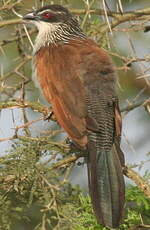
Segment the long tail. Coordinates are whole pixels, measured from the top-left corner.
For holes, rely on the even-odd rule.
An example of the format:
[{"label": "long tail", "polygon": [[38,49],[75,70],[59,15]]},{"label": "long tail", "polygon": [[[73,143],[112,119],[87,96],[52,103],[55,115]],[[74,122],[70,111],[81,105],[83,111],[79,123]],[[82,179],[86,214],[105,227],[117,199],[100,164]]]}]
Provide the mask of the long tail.
[{"label": "long tail", "polygon": [[88,169],[89,187],[94,211],[97,218],[98,222],[105,226],[112,228],[115,228],[119,226],[123,214],[124,202],[125,188],[123,175],[122,170],[122,166],[124,162],[123,154],[121,150],[117,145],[112,147],[111,151],[107,152],[107,150],[99,148],[99,143],[95,136],[94,140],[89,142],[88,147],[89,154],[88,161]]}]

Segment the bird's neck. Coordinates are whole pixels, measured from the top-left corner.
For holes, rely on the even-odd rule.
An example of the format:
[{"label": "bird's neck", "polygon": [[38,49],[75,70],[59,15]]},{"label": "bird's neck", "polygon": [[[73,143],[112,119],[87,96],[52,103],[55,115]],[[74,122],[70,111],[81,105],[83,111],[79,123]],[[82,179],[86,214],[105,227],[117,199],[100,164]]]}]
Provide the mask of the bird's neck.
[{"label": "bird's neck", "polygon": [[36,26],[38,26],[38,28],[39,32],[36,39],[34,49],[34,54],[41,48],[47,46],[52,45],[56,46],[61,43],[62,44],[68,43],[70,40],[79,39],[85,39],[86,37],[86,36],[78,26],[74,26],[63,24],[50,24],[43,22],[42,24],[42,22]]}]

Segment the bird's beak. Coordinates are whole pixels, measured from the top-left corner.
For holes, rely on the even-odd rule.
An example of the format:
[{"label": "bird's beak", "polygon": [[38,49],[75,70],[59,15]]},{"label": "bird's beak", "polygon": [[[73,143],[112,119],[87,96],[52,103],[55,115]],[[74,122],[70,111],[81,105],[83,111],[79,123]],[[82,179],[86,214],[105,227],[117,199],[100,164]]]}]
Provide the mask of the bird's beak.
[{"label": "bird's beak", "polygon": [[26,20],[34,21],[39,19],[39,16],[37,16],[32,12],[30,13],[29,13],[23,16],[23,20],[28,21]]}]

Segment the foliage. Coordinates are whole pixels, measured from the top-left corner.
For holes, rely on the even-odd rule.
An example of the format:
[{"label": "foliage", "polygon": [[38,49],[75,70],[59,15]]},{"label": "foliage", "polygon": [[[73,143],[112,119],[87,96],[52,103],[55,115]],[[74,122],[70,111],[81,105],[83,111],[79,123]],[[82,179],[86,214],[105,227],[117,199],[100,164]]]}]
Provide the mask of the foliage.
[{"label": "foliage", "polygon": [[[83,195],[83,193],[78,186],[72,186],[66,178],[66,173],[69,168],[65,168],[54,170],[50,170],[49,163],[49,159],[53,154],[46,146],[44,151],[43,147],[41,148],[40,142],[32,142],[32,143],[20,141],[14,144],[10,153],[0,158],[0,180],[1,184],[0,189],[0,229],[7,230],[33,229],[38,230],[42,229],[45,230],[53,229],[72,230],[104,230],[106,229],[97,224],[96,219],[93,214],[90,198],[88,195]],[[140,225],[142,224],[141,219],[147,224],[150,217],[150,207],[148,199],[144,195],[136,186],[130,185],[127,189],[126,195],[127,205],[125,214],[125,218],[119,229],[121,230],[134,229],[140,229]]]}]

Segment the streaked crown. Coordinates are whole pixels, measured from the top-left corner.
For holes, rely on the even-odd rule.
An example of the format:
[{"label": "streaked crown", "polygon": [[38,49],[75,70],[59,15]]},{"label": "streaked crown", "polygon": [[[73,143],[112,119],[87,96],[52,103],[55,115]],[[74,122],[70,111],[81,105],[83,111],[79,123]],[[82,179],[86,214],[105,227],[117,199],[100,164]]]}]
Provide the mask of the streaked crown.
[{"label": "streaked crown", "polygon": [[50,23],[66,23],[71,20],[73,16],[67,9],[60,5],[48,5],[46,6],[45,6],[24,16],[23,19],[28,20],[38,21],[42,21]]}]

